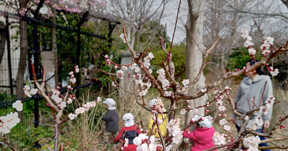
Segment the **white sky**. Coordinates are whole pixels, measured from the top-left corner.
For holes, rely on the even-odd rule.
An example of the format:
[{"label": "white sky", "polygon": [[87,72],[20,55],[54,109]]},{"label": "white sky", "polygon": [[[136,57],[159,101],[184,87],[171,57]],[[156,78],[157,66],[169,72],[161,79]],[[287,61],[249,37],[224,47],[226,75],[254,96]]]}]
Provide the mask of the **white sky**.
[{"label": "white sky", "polygon": [[[170,0],[168,3],[166,9],[165,7],[164,17],[161,21],[161,24],[165,25],[166,23],[167,27],[167,33],[171,41],[173,33],[175,24],[176,16],[179,3],[179,0]],[[174,41],[175,44],[181,42],[186,36],[184,25],[186,23],[187,15],[187,0],[182,0],[181,4],[179,17],[176,31]],[[267,20],[267,25],[265,25],[265,28],[267,28],[269,33],[269,30],[276,30],[280,32],[287,32],[288,34],[288,25],[287,20],[283,22],[276,19],[271,19]],[[276,13],[278,12],[287,13],[285,14],[288,18],[288,10],[286,6],[279,0],[261,0],[262,4],[266,4],[272,6],[270,10],[271,12]],[[264,31],[263,32],[265,33],[265,29],[263,29]]]}]

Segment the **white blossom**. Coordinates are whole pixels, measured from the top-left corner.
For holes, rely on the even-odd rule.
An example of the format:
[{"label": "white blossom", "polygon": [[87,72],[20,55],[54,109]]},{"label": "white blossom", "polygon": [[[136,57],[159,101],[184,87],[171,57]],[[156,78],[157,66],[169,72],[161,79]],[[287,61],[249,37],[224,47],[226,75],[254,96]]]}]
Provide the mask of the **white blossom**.
[{"label": "white blossom", "polygon": [[218,109],[220,112],[224,112],[226,109],[226,107],[222,105],[218,107]]},{"label": "white blossom", "polygon": [[229,131],[231,131],[231,127],[228,125],[224,125],[224,130]]},{"label": "white blossom", "polygon": [[185,113],[187,112],[186,109],[182,109],[180,112],[181,115],[187,114]]},{"label": "white blossom", "polygon": [[55,94],[51,95],[51,97],[57,104],[61,102],[62,100],[63,99],[58,96],[60,95],[53,95]]},{"label": "white blossom", "polygon": [[188,86],[190,82],[190,80],[188,79],[184,79],[182,82],[182,83],[184,87],[188,87]]},{"label": "white blossom", "polygon": [[68,116],[70,120],[74,120],[77,116],[76,114],[70,113]]},{"label": "white blossom", "polygon": [[71,76],[70,81],[72,84],[76,83],[76,78]]},{"label": "white blossom", "polygon": [[111,84],[113,87],[117,88],[117,84],[113,81]]},{"label": "white blossom", "polygon": [[232,90],[232,88],[228,86],[224,86],[226,87],[223,89],[228,90]]},{"label": "white blossom", "polygon": [[68,98],[67,103],[70,104],[74,101],[73,100],[72,98]]},{"label": "white blossom", "polygon": [[152,52],[149,52],[147,58],[151,60],[155,57],[154,56]]},{"label": "white blossom", "polygon": [[216,106],[219,106],[217,107],[222,106],[223,106],[223,101],[220,99],[216,99]]},{"label": "white blossom", "polygon": [[244,136],[243,144],[245,147],[250,148],[258,148],[258,144],[260,143],[260,138],[257,136],[250,136],[248,137],[247,135],[245,138]]},{"label": "white blossom", "polygon": [[247,39],[244,43],[244,47],[254,46],[252,45],[254,45],[252,41],[248,40]]},{"label": "white blossom", "polygon": [[264,56],[268,56],[266,55],[270,54],[271,51],[267,49],[263,50],[262,49],[262,53]]},{"label": "white blossom", "polygon": [[222,145],[226,144],[225,135],[223,134],[218,133],[220,132],[215,132],[213,138],[214,144],[220,146],[218,145]]},{"label": "white blossom", "polygon": [[63,109],[66,107],[66,102],[64,101],[62,101],[59,105],[60,108]]},{"label": "white blossom", "polygon": [[79,66],[77,64],[75,67],[75,72],[78,73],[79,73]]},{"label": "white blossom", "polygon": [[205,117],[211,122],[213,121],[213,120],[212,116],[209,115]]},{"label": "white blossom", "polygon": [[140,72],[140,68],[138,67],[133,68],[135,69],[135,72]]},{"label": "white blossom", "polygon": [[199,90],[203,93],[207,92],[207,88],[204,88]]},{"label": "white blossom", "polygon": [[264,105],[268,108],[266,109],[271,109],[273,106],[275,99],[273,96],[269,96],[269,99],[265,102],[266,104]]},{"label": "white blossom", "polygon": [[249,54],[251,55],[255,55],[256,54],[256,50],[255,49],[251,47],[251,48],[248,49]]},{"label": "white blossom", "polygon": [[273,69],[272,65],[270,68],[272,70],[269,71],[272,76],[277,76],[279,73],[279,69],[275,68],[277,69]]},{"label": "white blossom", "polygon": [[14,108],[18,111],[22,111],[23,109],[23,103],[19,100],[18,100],[12,104],[13,109]]},{"label": "white blossom", "polygon": [[16,112],[11,112],[5,116],[1,116],[0,119],[2,123],[1,122],[0,129],[0,133],[5,134],[10,133],[10,130],[17,125],[20,121],[19,116],[18,118],[18,113]]},{"label": "white blossom", "polygon": [[182,133],[184,132],[180,131],[177,131],[177,133],[173,135],[172,140],[172,141],[174,144],[178,144],[182,141],[183,137]]},{"label": "white blossom", "polygon": [[124,34],[122,32],[120,35],[121,40],[122,38],[123,43],[126,43],[126,41],[124,37]]},{"label": "white blossom", "polygon": [[152,69],[148,69],[148,71],[151,75],[153,71]]},{"label": "white blossom", "polygon": [[172,95],[172,91],[164,91],[164,95],[167,96],[171,96]]},{"label": "white blossom", "polygon": [[122,70],[118,70],[116,73],[116,75],[119,79],[123,79],[124,73]]},{"label": "white blossom", "polygon": [[25,90],[24,89],[24,94],[28,97],[32,97],[31,93],[29,92],[31,91]]},{"label": "white blossom", "polygon": [[97,101],[95,102],[100,103],[102,101],[101,97],[97,97]]},{"label": "white blossom", "polygon": [[241,37],[245,39],[249,36],[249,34],[248,30],[244,29],[242,29],[241,32],[242,33]]},{"label": "white blossom", "polygon": [[173,146],[172,144],[171,144],[167,146],[166,149],[168,151],[172,150]]},{"label": "white blossom", "polygon": [[122,70],[125,71],[127,71],[127,67],[126,66],[122,66]]},{"label": "white blossom", "polygon": [[247,121],[249,120],[249,116],[245,116],[244,120]]},{"label": "white blossom", "polygon": [[24,91],[25,90],[29,91],[30,90],[30,86],[29,85],[25,85],[24,87]]},{"label": "white blossom", "polygon": [[142,141],[143,140],[139,137],[135,137],[133,140],[133,144],[137,145],[137,146],[141,145]]},{"label": "white blossom", "polygon": [[38,89],[31,89],[30,91],[31,95],[35,95],[38,91]]},{"label": "white blossom", "polygon": [[226,124],[227,124],[227,120],[223,118],[224,119],[219,120],[219,124],[222,126]]}]

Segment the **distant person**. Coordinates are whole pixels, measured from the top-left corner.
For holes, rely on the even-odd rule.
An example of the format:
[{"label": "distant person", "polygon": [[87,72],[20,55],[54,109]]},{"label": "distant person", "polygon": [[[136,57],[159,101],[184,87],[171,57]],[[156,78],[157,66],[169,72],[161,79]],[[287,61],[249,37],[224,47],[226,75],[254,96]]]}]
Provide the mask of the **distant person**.
[{"label": "distant person", "polygon": [[128,145],[126,148],[125,146],[123,151],[136,151],[137,145],[134,145],[133,140],[134,138],[138,136],[141,132],[136,126],[134,123],[134,117],[131,113],[127,113],[123,115],[124,127],[122,127],[118,135],[115,137],[114,142],[114,143],[121,142],[121,143],[127,139],[128,141]]},{"label": "distant person", "polygon": [[[161,99],[152,99],[149,103],[149,108],[157,112],[158,113],[158,117],[159,129],[162,136],[163,137],[165,137],[167,133],[167,126],[166,128],[168,121],[168,117],[166,113],[165,114],[166,110],[164,107],[164,105]],[[154,137],[159,140],[160,136],[159,137],[157,125],[155,121],[156,121],[156,116],[155,118],[154,114],[150,117],[149,122],[148,129],[149,129],[148,134],[149,136],[151,132],[153,133],[151,134],[156,136]],[[153,131],[152,132],[152,127],[153,127]],[[154,127],[152,126],[154,125]]]},{"label": "distant person", "polygon": [[[235,107],[237,111],[245,115],[248,112],[260,106],[265,104],[270,98],[271,97],[273,97],[273,90],[272,83],[270,77],[266,75],[262,75],[263,73],[260,67],[246,73],[246,77],[242,80],[235,99]],[[256,116],[261,118],[264,122],[263,126],[262,127],[258,127],[256,131],[259,132],[263,133],[264,128],[268,128],[270,124],[270,118],[271,120],[273,105],[272,107],[267,109],[267,113],[263,114],[259,112],[254,112],[254,113],[250,118],[247,128],[249,128],[255,119]],[[237,129],[239,131],[244,121],[238,118],[234,115]],[[248,62],[247,61],[246,67],[248,68],[253,65],[257,62],[257,61],[253,59]],[[264,144],[259,144],[259,147],[264,146],[268,146],[267,143],[262,143]],[[265,140],[265,138],[260,136],[260,140]],[[261,151],[271,151],[268,149],[264,150]],[[262,101],[260,105],[260,103],[262,97]],[[266,87],[265,85],[266,82]]]},{"label": "distant person", "polygon": [[[195,121],[197,125],[196,129],[192,132],[187,131],[189,130],[183,132],[183,137],[188,138],[192,141],[193,141],[193,146],[191,149],[191,151],[202,151],[211,148],[215,146],[214,143],[213,138],[215,130],[212,126],[212,124],[206,117],[198,115],[194,115],[193,120],[194,121]],[[213,150],[211,151],[217,151],[215,150],[217,149]]]},{"label": "distant person", "polygon": [[112,143],[113,138],[115,137],[117,132],[119,129],[118,125],[119,123],[119,118],[118,114],[116,110],[116,105],[115,101],[111,98],[107,98],[103,103],[105,104],[105,107],[107,110],[103,118],[101,119],[104,120],[106,123],[106,127],[104,133],[103,132],[104,143]]}]

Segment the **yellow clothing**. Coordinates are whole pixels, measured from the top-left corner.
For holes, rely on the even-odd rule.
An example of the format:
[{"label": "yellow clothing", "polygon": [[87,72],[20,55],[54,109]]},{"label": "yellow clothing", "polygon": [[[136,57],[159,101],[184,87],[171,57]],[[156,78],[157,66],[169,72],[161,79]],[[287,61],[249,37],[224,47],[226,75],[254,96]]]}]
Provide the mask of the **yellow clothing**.
[{"label": "yellow clothing", "polygon": [[[160,134],[161,132],[162,137],[165,137],[167,133],[167,127],[166,127],[168,123],[168,119],[167,114],[158,114],[158,119],[162,120],[163,123],[159,124]],[[154,121],[151,116],[149,120],[149,124],[148,126],[149,130],[148,135],[150,135],[150,131],[151,132]],[[153,129],[153,134],[151,135],[155,135],[156,138],[159,138],[159,135],[157,130],[157,126],[156,123]]]}]

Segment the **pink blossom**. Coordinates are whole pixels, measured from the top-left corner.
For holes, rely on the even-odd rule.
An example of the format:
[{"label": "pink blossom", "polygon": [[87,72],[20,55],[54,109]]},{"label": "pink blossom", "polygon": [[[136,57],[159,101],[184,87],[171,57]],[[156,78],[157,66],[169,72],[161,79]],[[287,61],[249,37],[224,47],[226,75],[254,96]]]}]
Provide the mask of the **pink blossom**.
[{"label": "pink blossom", "polygon": [[21,16],[25,16],[27,9],[28,8],[22,8],[19,12],[19,13]]}]

